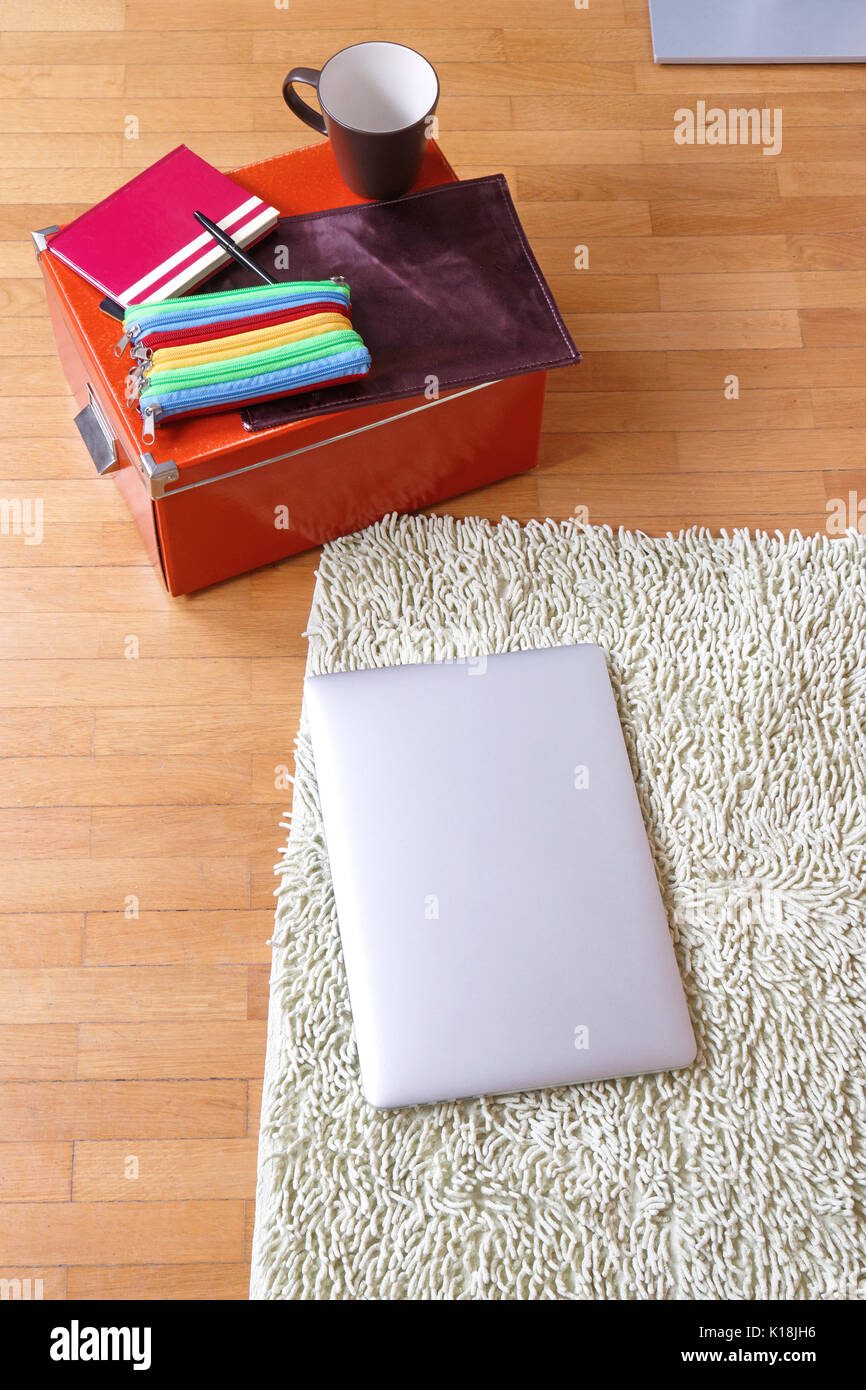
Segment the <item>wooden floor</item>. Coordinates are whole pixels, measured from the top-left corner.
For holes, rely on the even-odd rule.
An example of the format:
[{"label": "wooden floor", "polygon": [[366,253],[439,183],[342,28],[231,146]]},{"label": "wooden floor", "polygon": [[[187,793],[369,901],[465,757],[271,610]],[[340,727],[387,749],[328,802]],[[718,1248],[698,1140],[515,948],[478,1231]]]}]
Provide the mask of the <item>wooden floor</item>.
[{"label": "wooden floor", "polygon": [[[310,141],[279,99],[283,73],[362,38],[399,38],[429,55],[441,73],[440,142],[462,176],[505,170],[531,241],[586,360],[551,380],[540,471],[452,504],[454,514],[581,516],[659,533],[688,524],[825,530],[828,499],[854,524],[866,482],[866,67],[658,68],[652,64],[646,0],[466,0],[147,0],[0,0],[0,499],[44,499],[43,544],[0,534],[0,756],[0,1277],[42,1279],[43,1297],[246,1297],[275,864],[298,710],[314,554],[183,600],[166,599],[113,484],[97,480],[74,430],[28,230],[71,217],[183,139],[225,169]],[[673,112],[698,103],[782,109],[783,149],[775,158],[752,146],[677,145]],[[581,245],[590,267],[574,268]]]}]

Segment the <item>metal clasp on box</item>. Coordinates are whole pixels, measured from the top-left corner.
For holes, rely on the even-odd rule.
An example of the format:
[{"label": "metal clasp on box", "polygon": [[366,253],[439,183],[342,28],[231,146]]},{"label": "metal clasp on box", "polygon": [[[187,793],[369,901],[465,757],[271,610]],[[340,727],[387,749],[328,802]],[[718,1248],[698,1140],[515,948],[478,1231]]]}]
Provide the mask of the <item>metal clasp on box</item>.
[{"label": "metal clasp on box", "polygon": [[[90,384],[88,382],[88,403],[75,418],[75,424],[100,476],[116,470],[124,464],[125,460],[119,457],[117,445],[110,426]],[[172,459],[157,463],[150,452],[139,454],[136,466],[151,499],[155,500],[164,496],[166,485],[179,481],[179,470]]]},{"label": "metal clasp on box", "polygon": [[117,445],[110,426],[89,382],[87,387],[88,403],[75,417],[74,422],[98,472],[101,476],[119,466]]}]

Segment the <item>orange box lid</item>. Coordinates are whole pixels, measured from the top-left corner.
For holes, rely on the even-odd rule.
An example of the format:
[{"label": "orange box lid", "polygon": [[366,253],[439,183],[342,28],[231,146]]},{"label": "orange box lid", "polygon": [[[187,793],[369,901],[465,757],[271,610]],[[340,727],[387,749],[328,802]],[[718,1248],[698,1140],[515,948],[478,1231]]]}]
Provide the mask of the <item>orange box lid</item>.
[{"label": "orange box lid", "polygon": [[[312,419],[252,434],[243,428],[238,410],[166,424],[157,430],[155,442],[146,449],[157,465],[172,459],[187,485],[238,466],[238,450],[244,449],[243,463],[252,464],[273,454],[276,438],[287,451],[327,440],[347,428],[346,412],[320,415]],[[103,294],[61,261],[50,255],[50,237],[47,251],[39,255],[43,274],[78,350],[90,369],[92,384],[126,453],[135,460],[143,451],[139,410],[125,403],[125,385],[131,361],[128,352],[117,358],[114,348],[123,331],[117,321],[98,308]],[[278,208],[283,217],[365,202],[342,182],[330,144],[323,141],[229,172],[246,188]],[[456,174],[435,142],[430,140],[415,190],[457,180]],[[355,412],[366,423],[392,414],[395,407],[378,405]]]}]

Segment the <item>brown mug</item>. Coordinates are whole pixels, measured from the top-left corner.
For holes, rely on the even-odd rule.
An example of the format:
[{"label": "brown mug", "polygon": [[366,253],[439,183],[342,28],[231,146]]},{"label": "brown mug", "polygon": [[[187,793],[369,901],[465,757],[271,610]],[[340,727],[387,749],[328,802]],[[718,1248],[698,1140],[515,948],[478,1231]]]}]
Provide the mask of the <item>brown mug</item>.
[{"label": "brown mug", "polygon": [[[439,96],[439,83],[434,67],[420,54],[405,45],[374,41],[353,44],[330,57],[321,70],[293,67],[283,82],[283,97],[292,111],[310,127],[329,136],[343,181],[354,192],[367,199],[392,199],[407,191],[418,177]],[[293,88],[296,82],[316,87],[321,112],[304,102]]]}]

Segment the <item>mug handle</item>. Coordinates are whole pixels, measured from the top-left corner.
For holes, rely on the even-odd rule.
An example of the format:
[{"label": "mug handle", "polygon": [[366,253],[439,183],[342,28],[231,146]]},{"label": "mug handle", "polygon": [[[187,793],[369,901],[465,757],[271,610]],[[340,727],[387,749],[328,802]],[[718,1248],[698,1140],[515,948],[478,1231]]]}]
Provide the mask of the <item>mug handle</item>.
[{"label": "mug handle", "polygon": [[317,87],[321,71],[303,67],[294,67],[283,80],[282,92],[285,102],[296,116],[315,130],[323,134],[327,134],[324,118],[320,112],[302,100],[294,90],[294,82],[300,82]]}]

